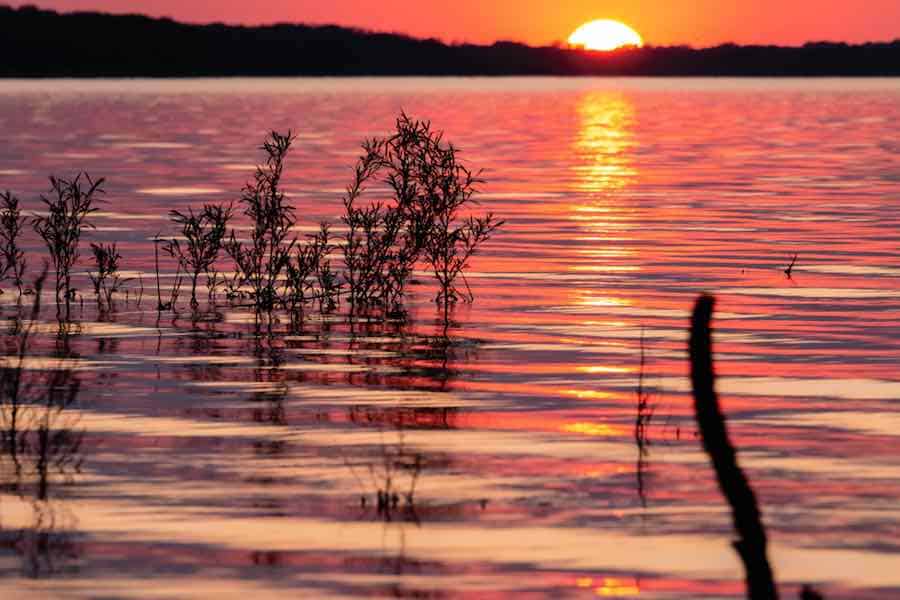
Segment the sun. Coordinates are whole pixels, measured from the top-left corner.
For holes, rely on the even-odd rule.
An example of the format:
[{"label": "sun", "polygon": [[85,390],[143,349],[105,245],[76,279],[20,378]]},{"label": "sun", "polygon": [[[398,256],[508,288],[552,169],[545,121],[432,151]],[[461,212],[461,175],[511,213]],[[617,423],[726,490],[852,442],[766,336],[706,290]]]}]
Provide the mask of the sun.
[{"label": "sun", "polygon": [[618,21],[606,19],[601,19],[585,23],[572,33],[568,40],[569,45],[589,50],[608,51],[627,46],[643,47],[643,39],[634,29]]}]

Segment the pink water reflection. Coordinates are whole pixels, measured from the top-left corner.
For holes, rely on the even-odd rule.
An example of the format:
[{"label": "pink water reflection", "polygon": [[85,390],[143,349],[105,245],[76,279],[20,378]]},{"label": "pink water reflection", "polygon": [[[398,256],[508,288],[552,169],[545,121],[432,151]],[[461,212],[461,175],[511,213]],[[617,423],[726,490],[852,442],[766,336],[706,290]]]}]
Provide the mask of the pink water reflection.
[{"label": "pink water reflection", "polygon": [[[313,321],[261,351],[254,342],[250,314],[224,305],[199,323],[150,310],[156,299],[122,302],[118,312],[101,318],[87,301],[68,364],[59,365],[50,325],[35,342],[35,369],[71,369],[80,381],[77,421],[84,434],[78,475],[51,481],[51,493],[67,510],[66,534],[77,541],[59,570],[25,587],[20,531],[57,536],[33,520],[38,513],[5,482],[2,502],[4,586],[34,590],[34,594],[219,595],[394,596],[740,598],[743,578],[729,546],[730,522],[693,432],[684,351],[688,310],[701,289],[719,294],[716,339],[721,391],[735,439],[765,507],[777,576],[789,586],[820,582],[830,598],[891,598],[897,594],[900,469],[896,451],[900,310],[898,201],[900,90],[896,82],[523,80],[317,80],[137,82],[121,91],[109,82],[8,82],[0,85],[0,125],[8,140],[0,150],[0,188],[14,189],[33,210],[50,174],[85,169],[109,179],[108,198],[90,240],[118,241],[128,267],[153,287],[153,234],[170,231],[167,210],[235,198],[259,156],[253,151],[269,128],[294,129],[301,134],[285,182],[307,228],[335,216],[362,138],[387,133],[398,110],[432,119],[486,175],[482,203],[509,223],[472,266],[476,304],[458,308],[449,346],[435,346],[436,314],[427,286],[415,288],[409,325]],[[655,406],[643,508],[636,489],[635,396],[642,339],[647,358],[644,377]],[[388,478],[402,496],[414,480],[414,504],[385,516],[372,502]],[[140,581],[162,570],[173,576],[151,590]],[[781,272],[795,252],[800,256],[791,281]]]}]

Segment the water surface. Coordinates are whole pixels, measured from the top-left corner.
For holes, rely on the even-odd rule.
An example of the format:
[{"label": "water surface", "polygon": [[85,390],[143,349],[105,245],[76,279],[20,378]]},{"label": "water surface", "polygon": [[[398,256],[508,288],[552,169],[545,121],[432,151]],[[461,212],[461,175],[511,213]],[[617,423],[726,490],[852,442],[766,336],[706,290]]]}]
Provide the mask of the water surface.
[{"label": "water surface", "polygon": [[[764,507],[776,575],[788,590],[812,582],[836,599],[900,597],[900,209],[900,81],[888,80],[411,79],[0,81],[0,188],[18,192],[29,211],[38,211],[49,174],[106,176],[106,201],[85,241],[118,241],[134,282],[113,313],[98,314],[85,276],[78,275],[77,333],[61,343],[47,306],[29,344],[28,377],[66,401],[27,406],[27,418],[55,435],[4,457],[0,474],[0,590],[15,597],[540,597],[739,598],[744,593],[740,565],[730,546],[731,520],[694,432],[685,349],[689,311],[699,291],[719,297],[715,336],[720,392],[741,457]],[[311,315],[300,332],[280,327],[272,339],[255,335],[252,314],[224,301],[195,320],[187,310],[157,314],[152,236],[175,233],[166,211],[236,199],[261,156],[256,148],[271,128],[299,134],[284,180],[304,235],[325,218],[336,222],[362,139],[389,134],[399,110],[433,121],[483,175],[481,204],[508,222],[472,265],[473,306],[458,306],[445,339],[424,273],[409,302],[410,322],[357,323]],[[633,437],[643,345],[643,384],[654,408],[646,455],[640,454]],[[402,498],[395,509],[378,511],[376,493],[389,487]],[[30,277],[40,269],[39,241],[28,233]],[[18,313],[7,285],[2,314],[12,329]],[[161,285],[170,285],[176,266],[163,257]],[[791,280],[782,271],[798,255]]]}]

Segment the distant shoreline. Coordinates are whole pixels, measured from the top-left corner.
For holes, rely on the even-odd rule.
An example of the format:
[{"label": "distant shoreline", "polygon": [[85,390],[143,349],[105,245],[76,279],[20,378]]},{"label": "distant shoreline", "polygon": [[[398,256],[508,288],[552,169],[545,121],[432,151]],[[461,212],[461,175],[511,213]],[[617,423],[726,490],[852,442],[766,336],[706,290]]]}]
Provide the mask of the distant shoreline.
[{"label": "distant shoreline", "polygon": [[603,54],[561,47],[533,47],[513,42],[449,45],[438,41],[331,26],[279,25],[252,27],[217,24],[197,25],[136,15],[116,15],[84,12],[63,14],[45,9],[0,7],[0,78],[43,79],[131,78],[406,77],[516,77],[529,76],[588,77],[690,77],[743,78],[836,77],[849,78],[900,77],[900,42],[856,44],[820,42],[797,47],[724,45],[698,49],[683,46],[629,48]]}]

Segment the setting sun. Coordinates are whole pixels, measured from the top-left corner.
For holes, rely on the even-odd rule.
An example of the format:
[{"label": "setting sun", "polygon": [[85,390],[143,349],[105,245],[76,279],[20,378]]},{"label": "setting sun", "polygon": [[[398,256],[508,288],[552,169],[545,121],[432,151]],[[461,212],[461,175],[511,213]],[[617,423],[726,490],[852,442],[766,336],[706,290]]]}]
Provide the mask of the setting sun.
[{"label": "setting sun", "polygon": [[639,47],[643,45],[643,39],[634,29],[620,22],[606,19],[602,19],[589,22],[579,27],[567,40],[570,45],[583,48],[589,50],[608,51],[627,46],[635,46]]}]

